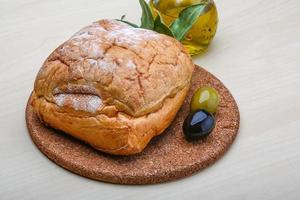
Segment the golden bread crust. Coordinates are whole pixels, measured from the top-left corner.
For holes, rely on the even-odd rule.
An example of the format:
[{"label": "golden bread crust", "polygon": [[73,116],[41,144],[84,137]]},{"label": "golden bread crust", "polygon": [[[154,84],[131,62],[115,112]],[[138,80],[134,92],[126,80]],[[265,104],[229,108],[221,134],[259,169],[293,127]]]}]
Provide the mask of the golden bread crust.
[{"label": "golden bread crust", "polygon": [[127,155],[137,153],[143,150],[152,137],[161,133],[172,121],[183,102],[189,87],[192,73],[194,66],[190,57],[179,42],[172,38],[149,30],[132,28],[120,22],[109,20],[102,20],[82,29],[55,50],[44,63],[36,78],[32,102],[35,111],[44,123],[63,131],[88,143],[98,149],[112,154]]}]

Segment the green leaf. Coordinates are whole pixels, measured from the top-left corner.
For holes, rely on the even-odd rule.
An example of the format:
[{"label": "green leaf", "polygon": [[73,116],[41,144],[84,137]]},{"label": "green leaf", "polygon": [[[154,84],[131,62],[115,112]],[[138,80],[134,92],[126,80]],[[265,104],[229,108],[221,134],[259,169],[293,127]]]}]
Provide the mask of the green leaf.
[{"label": "green leaf", "polygon": [[158,12],[158,14],[154,22],[154,26],[153,30],[159,33],[160,33],[171,36],[171,37],[175,37],[174,36],[172,32],[167,25],[165,25],[161,18],[160,14]]},{"label": "green leaf", "polygon": [[116,21],[119,21],[127,24],[135,28],[139,28],[139,26],[135,24],[125,20],[120,19],[116,19]]},{"label": "green leaf", "polygon": [[186,34],[197,20],[199,16],[205,12],[205,7],[206,9],[207,4],[201,3],[186,8],[180,12],[179,17],[175,20],[173,22],[170,27],[170,28],[173,33],[175,38],[180,41],[184,38]]},{"label": "green leaf", "polygon": [[141,28],[149,29],[152,30],[154,26],[154,19],[153,14],[149,6],[145,1],[146,0],[139,0],[140,6],[141,4],[142,11],[141,24]]},{"label": "green leaf", "polygon": [[125,20],[123,19],[127,16],[125,14],[121,16],[121,20]]}]

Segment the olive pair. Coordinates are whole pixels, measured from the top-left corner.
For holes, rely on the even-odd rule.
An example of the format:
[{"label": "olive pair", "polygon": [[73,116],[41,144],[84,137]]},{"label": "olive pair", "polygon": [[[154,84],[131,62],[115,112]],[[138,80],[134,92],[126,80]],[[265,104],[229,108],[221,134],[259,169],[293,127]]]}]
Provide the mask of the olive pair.
[{"label": "olive pair", "polygon": [[186,138],[192,140],[201,138],[205,136],[209,135],[214,128],[215,124],[215,119],[213,115],[217,110],[218,105],[219,101],[219,97],[218,93],[214,88],[206,86],[207,87],[198,88],[194,94],[191,103],[191,113],[187,117],[184,122],[183,126],[183,130]]}]

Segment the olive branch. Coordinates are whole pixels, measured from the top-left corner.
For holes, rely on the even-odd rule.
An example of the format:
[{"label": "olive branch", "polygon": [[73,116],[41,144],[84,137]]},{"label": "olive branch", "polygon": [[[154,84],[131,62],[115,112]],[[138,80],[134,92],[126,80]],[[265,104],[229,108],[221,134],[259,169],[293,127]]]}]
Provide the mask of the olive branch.
[{"label": "olive branch", "polygon": [[164,22],[159,11],[157,11],[157,15],[155,18],[149,5],[143,0],[139,0],[140,5],[142,9],[141,24],[140,26],[125,20],[125,15],[122,16],[121,19],[117,19],[117,20],[127,24],[135,28],[142,28],[151,30],[173,37],[178,40],[181,41],[185,36],[190,29],[197,20],[199,16],[205,12],[207,4],[205,3],[201,3],[190,6],[184,9],[180,12],[178,17],[168,27]]}]

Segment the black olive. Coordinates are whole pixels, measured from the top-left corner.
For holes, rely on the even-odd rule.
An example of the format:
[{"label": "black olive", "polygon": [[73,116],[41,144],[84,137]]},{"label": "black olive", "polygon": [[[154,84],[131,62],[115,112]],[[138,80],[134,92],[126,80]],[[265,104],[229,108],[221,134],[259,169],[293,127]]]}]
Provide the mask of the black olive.
[{"label": "black olive", "polygon": [[186,138],[190,140],[198,139],[206,136],[209,135],[214,128],[215,124],[215,120],[212,114],[204,110],[198,110],[188,115],[184,122],[183,127],[183,131],[185,135]]}]

